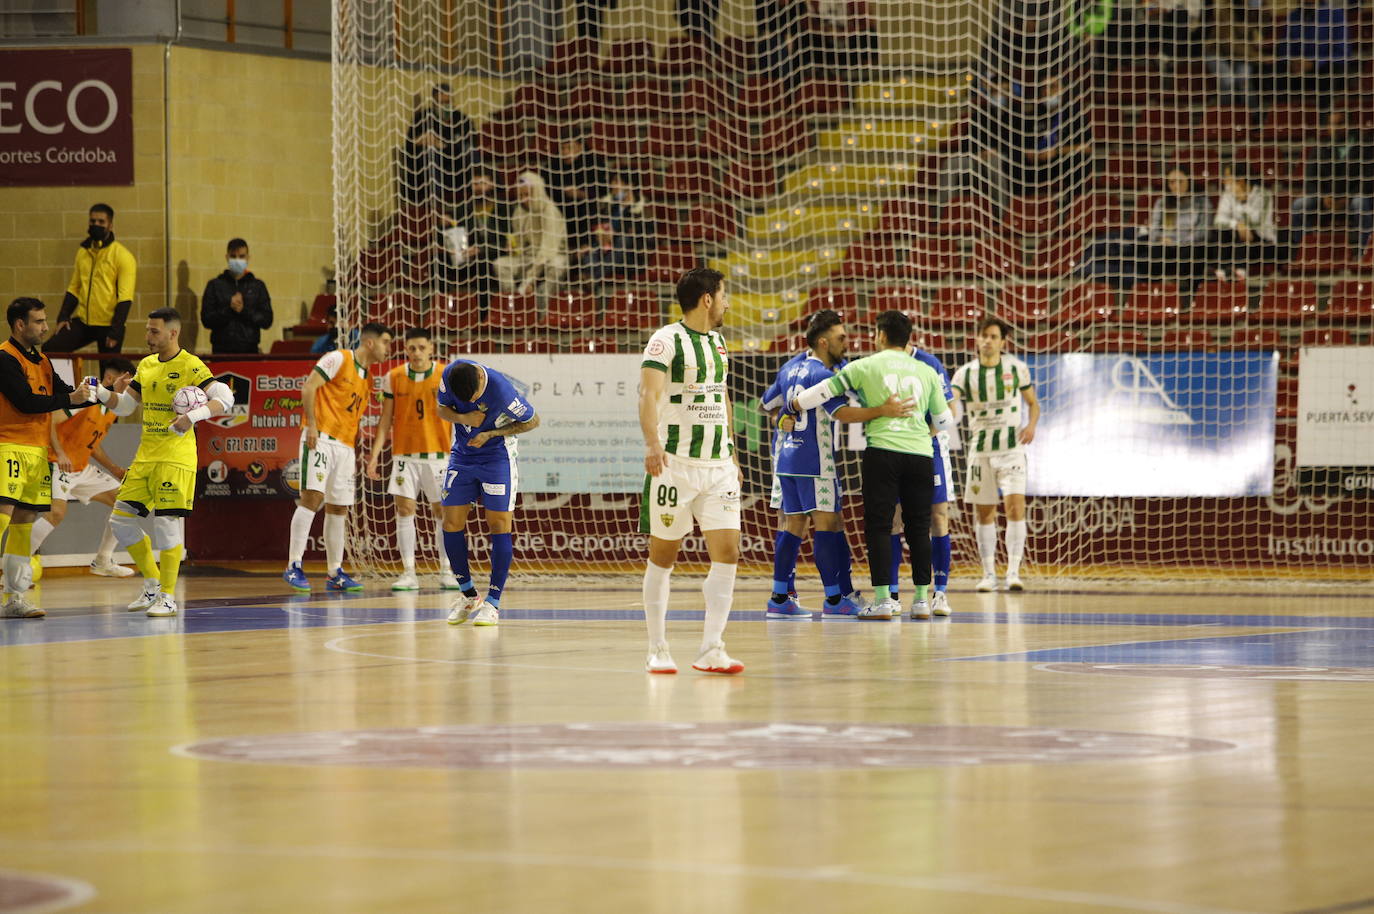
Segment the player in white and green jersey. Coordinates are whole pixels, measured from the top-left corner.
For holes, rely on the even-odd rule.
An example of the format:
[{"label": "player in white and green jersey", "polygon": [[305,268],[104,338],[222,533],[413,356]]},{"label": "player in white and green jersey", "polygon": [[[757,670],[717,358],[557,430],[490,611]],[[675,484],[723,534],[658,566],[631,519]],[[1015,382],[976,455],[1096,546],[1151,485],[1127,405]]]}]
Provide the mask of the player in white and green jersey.
[{"label": "player in white and green jersey", "polygon": [[639,418],[646,449],[641,531],[649,534],[649,554],[642,588],[649,639],[648,673],[676,673],[666,639],[666,617],[671,573],[682,540],[696,523],[703,535],[712,565],[702,588],[705,599],[705,623],[701,653],[692,668],[705,672],[739,674],[744,666],[727,655],[721,638],[731,607],[740,547],[740,489],[743,477],[736,460],[727,387],[726,345],[717,331],[729,306],[721,272],[698,268],[683,275],[676,288],[684,319],[654,332],[645,348],[641,364]]},{"label": "player in white and green jersey", "polygon": [[1025,588],[1018,573],[1026,542],[1025,500],[1027,467],[1023,446],[1033,441],[1040,411],[1029,370],[1023,361],[1002,352],[1011,335],[1011,326],[996,317],[988,317],[979,326],[978,345],[979,357],[956,370],[951,383],[954,396],[964,404],[968,420],[966,459],[965,500],[975,505],[977,517],[975,532],[984,574],[976,589],[985,592],[996,590],[996,510],[1000,497],[1005,503],[1007,518],[1006,543],[1008,558],[1006,589],[1017,593]]},{"label": "player in white and green jersey", "polygon": [[876,407],[895,394],[910,406],[909,414],[895,417],[883,416],[865,422],[867,445],[863,455],[862,476],[866,541],[875,603],[858,614],[861,619],[890,619],[902,609],[890,596],[891,535],[894,512],[900,502],[917,592],[910,611],[913,619],[930,617],[926,596],[931,580],[929,526],[934,483],[931,430],[924,417],[928,412],[937,431],[954,428],[940,377],[929,365],[910,357],[908,347],[913,321],[902,312],[888,311],[878,317],[874,344],[881,350],[874,355],[848,363],[831,378],[810,387],[794,398],[789,407],[794,411],[809,409],[849,390],[855,393],[863,407]]}]

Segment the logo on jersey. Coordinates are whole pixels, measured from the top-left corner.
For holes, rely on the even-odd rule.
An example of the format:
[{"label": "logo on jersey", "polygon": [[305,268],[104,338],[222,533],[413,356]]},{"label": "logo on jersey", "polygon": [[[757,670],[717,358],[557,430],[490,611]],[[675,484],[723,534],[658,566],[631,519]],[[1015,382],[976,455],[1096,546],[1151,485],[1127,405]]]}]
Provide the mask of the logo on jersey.
[{"label": "logo on jersey", "polygon": [[670,513],[665,513],[660,515],[660,521],[664,527],[671,527],[675,519],[675,515]]},{"label": "logo on jersey", "polygon": [[662,354],[667,350],[663,340],[657,339],[651,341],[646,351],[646,355],[657,356]]}]

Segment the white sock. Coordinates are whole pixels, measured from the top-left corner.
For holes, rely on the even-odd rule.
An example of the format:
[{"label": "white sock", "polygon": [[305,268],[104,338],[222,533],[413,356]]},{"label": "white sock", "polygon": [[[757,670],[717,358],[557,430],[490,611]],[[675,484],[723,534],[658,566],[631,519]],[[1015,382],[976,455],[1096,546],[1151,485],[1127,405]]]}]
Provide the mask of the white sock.
[{"label": "white sock", "polygon": [[642,590],[649,644],[651,650],[660,642],[666,642],[666,618],[670,589],[671,568],[663,568],[647,561]]},{"label": "white sock", "polygon": [[117,544],[117,540],[114,534],[112,527],[107,523],[104,529],[96,557],[97,561],[103,564],[109,564],[113,562],[113,553]]},{"label": "white sock", "polygon": [[448,561],[444,542],[442,518],[441,512],[434,517],[434,534],[435,548],[439,563],[439,574],[448,576],[452,573]]},{"label": "white sock", "polygon": [[316,514],[303,506],[298,506],[293,514],[290,526],[290,541],[288,557],[288,564],[301,564],[307,547],[310,533]]},{"label": "white sock", "polygon": [[708,650],[722,641],[724,631],[732,605],[737,568],[734,564],[727,565],[713,562],[702,586],[706,609],[703,633],[702,652]]},{"label": "white sock", "polygon": [[29,556],[6,554],[4,558],[4,591],[8,593],[21,594],[27,591],[32,583],[32,568],[30,564]]},{"label": "white sock", "polygon": [[1008,555],[1008,576],[1018,575],[1024,551],[1027,535],[1027,525],[1025,520],[1013,521],[1008,520],[1005,537]]},{"label": "white sock", "polygon": [[346,515],[326,514],[324,524],[324,541],[328,574],[332,574],[337,570],[341,568],[345,549],[345,531]]},{"label": "white sock", "polygon": [[996,565],[997,528],[995,522],[990,524],[975,524],[976,530],[976,539],[983,570],[985,576],[995,575]]},{"label": "white sock", "polygon": [[398,515],[396,521],[398,544],[403,566],[406,572],[414,574],[415,568],[416,546],[416,515]]},{"label": "white sock", "polygon": [[31,552],[37,555],[42,544],[56,527],[45,517],[40,517],[33,523],[31,535]]}]

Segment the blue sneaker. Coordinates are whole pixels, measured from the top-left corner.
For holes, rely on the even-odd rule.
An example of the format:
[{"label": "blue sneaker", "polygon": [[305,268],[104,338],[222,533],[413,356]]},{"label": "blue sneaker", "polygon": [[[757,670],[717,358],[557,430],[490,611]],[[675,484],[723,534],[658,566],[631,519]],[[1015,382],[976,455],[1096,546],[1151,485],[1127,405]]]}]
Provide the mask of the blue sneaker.
[{"label": "blue sneaker", "polygon": [[811,612],[801,607],[795,600],[790,597],[781,603],[776,603],[770,596],[766,605],[766,618],[773,619],[791,619],[798,620],[811,618]]},{"label": "blue sneaker", "polygon": [[283,578],[288,585],[294,590],[302,592],[310,592],[312,588],[299,563],[291,563],[283,573]]},{"label": "blue sneaker", "polygon": [[327,579],[326,589],[330,591],[361,592],[364,587],[339,567]]},{"label": "blue sneaker", "polygon": [[862,600],[855,594],[851,594],[842,598],[838,604],[832,605],[827,602],[823,608],[823,616],[832,617],[856,617],[862,608]]}]

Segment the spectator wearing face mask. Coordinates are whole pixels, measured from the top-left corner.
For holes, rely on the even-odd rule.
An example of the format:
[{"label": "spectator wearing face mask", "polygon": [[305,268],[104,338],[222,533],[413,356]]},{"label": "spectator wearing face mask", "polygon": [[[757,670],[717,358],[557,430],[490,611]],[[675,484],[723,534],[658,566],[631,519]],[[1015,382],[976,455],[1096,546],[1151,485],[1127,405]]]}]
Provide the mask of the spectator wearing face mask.
[{"label": "spectator wearing face mask", "polygon": [[239,237],[227,242],[226,269],[207,284],[202,300],[201,323],[211,331],[212,353],[258,353],[261,331],[272,326],[273,316],[270,296],[265,283],[249,271],[249,250],[247,242]]},{"label": "spectator wearing face mask", "polygon": [[73,273],[59,313],[54,333],[43,348],[50,352],[72,352],[95,341],[100,352],[118,352],[123,341],[126,320],[134,297],[137,265],[133,254],[115,239],[113,228],[114,210],[106,204],[98,202],[89,209],[88,238],[78,247]]}]

